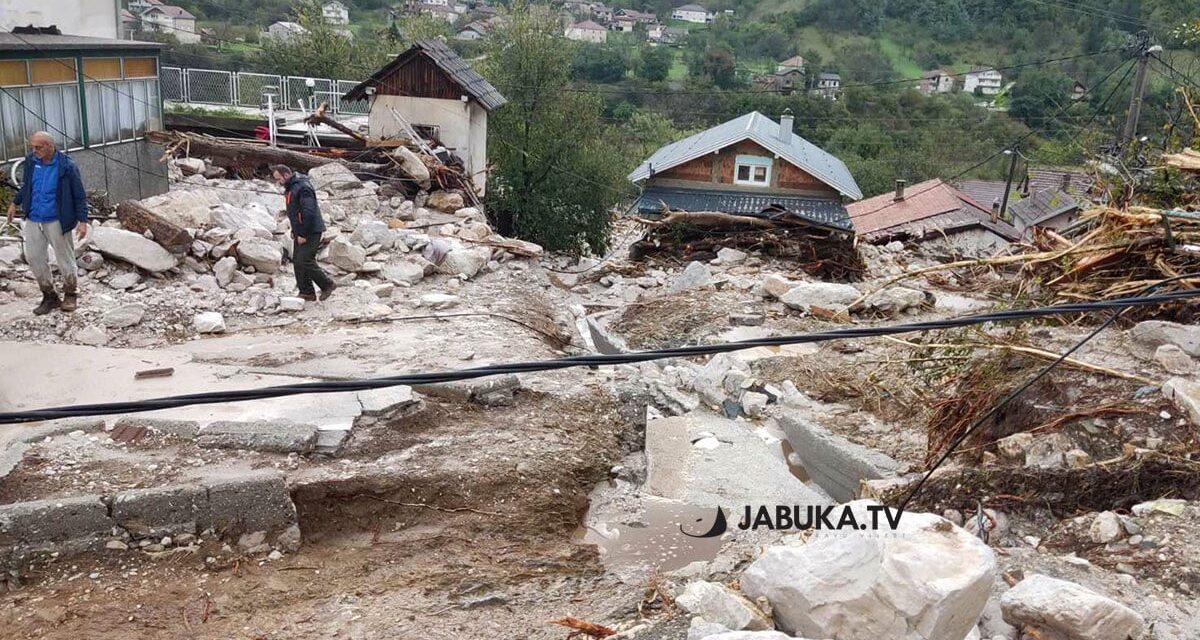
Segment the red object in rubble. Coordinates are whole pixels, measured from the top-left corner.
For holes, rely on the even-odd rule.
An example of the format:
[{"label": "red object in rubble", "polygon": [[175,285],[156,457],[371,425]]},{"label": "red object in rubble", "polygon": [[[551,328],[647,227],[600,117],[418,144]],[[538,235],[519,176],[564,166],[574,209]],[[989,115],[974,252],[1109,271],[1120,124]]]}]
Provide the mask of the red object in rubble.
[{"label": "red object in rubble", "polygon": [[263,140],[268,140],[270,136],[270,131],[269,127],[260,125],[255,127],[254,134],[256,139]]}]

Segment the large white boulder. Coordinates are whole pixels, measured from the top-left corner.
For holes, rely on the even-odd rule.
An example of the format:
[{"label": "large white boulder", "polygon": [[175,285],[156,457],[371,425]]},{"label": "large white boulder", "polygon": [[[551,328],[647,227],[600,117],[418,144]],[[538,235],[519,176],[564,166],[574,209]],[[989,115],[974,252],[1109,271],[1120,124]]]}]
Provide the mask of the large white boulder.
[{"label": "large white boulder", "polygon": [[237,248],[237,257],[239,264],[253,266],[257,272],[269,274],[277,273],[281,269],[282,257],[282,250],[278,242],[256,238],[251,238],[239,241]]},{"label": "large white boulder", "polygon": [[193,326],[196,332],[202,334],[223,333],[227,329],[222,314],[215,312],[203,312],[195,315],[193,321]]},{"label": "large white boulder", "polygon": [[[745,571],[739,584],[749,598],[765,597],[771,604],[777,627],[793,635],[842,640],[962,640],[978,622],[995,579],[996,561],[992,550],[980,540],[936,514],[903,513],[895,531],[817,531],[806,545],[772,547]],[[874,515],[867,510],[875,501],[861,500],[848,503],[858,523],[887,522],[882,513]]]},{"label": "large white boulder", "polygon": [[245,229],[265,230],[273,233],[277,227],[276,215],[267,209],[263,204],[254,202],[241,206],[236,206],[225,202],[211,211],[211,224],[216,227],[228,229],[235,231]]},{"label": "large white boulder", "polygon": [[115,329],[120,328],[126,328],[139,324],[142,320],[147,310],[145,305],[138,303],[130,303],[108,310],[102,317],[102,322],[106,327]]},{"label": "large white boulder", "polygon": [[687,290],[709,286],[712,282],[712,273],[708,266],[702,262],[691,261],[684,269],[669,289],[668,293],[678,293]]},{"label": "large white boulder", "polygon": [[180,227],[196,229],[207,227],[210,223],[213,209],[223,203],[217,189],[199,188],[177,190],[143,199],[140,204],[157,215]]},{"label": "large white boulder", "polygon": [[327,191],[331,192],[357,189],[362,186],[362,182],[345,166],[337,162],[332,162],[312,169],[307,173],[315,191]]},{"label": "large white boulder", "polygon": [[810,312],[814,306],[829,309],[843,308],[853,302],[862,294],[852,286],[844,284],[819,282],[797,284],[781,296],[780,300],[790,308]]},{"label": "large white boulder", "polygon": [[767,274],[763,279],[760,285],[760,293],[763,297],[770,298],[780,298],[789,291],[799,284],[789,280],[778,274]]},{"label": "large white boulder", "polygon": [[730,630],[764,630],[772,628],[770,620],[750,602],[740,595],[717,583],[702,581],[689,583],[675,601],[682,609],[707,621],[721,625]]},{"label": "large white boulder", "polygon": [[890,315],[894,315],[912,308],[918,308],[926,302],[926,296],[924,292],[914,289],[903,287],[888,287],[872,294],[865,300],[865,304],[876,311]]},{"label": "large white boulder", "polygon": [[1123,640],[1140,637],[1145,624],[1141,615],[1122,604],[1077,584],[1039,574],[1031,574],[1001,596],[1001,606],[1005,620],[1016,626],[1033,625],[1056,632],[1068,640]]},{"label": "large white boulder", "polygon": [[428,167],[424,164],[416,153],[404,147],[398,147],[391,155],[400,162],[401,169],[412,178],[419,187],[423,189],[429,189],[431,176]]},{"label": "large white boulder", "polygon": [[382,277],[395,284],[405,284],[412,285],[421,281],[424,277],[433,273],[435,266],[420,256],[412,256],[385,265],[382,270]]},{"label": "large white boulder", "polygon": [[474,249],[462,248],[449,251],[437,267],[437,272],[449,275],[462,275],[468,278],[474,277],[490,259],[490,251],[483,249]]},{"label": "large white boulder", "polygon": [[108,227],[94,226],[88,231],[87,239],[96,250],[108,257],[122,260],[152,273],[167,271],[177,265],[177,259],[159,244],[133,232]]},{"label": "large white boulder", "polygon": [[327,260],[331,263],[346,272],[356,272],[362,268],[366,261],[366,253],[364,249],[352,243],[343,237],[339,237],[329,244]]},{"label": "large white boulder", "polygon": [[394,243],[394,236],[391,229],[384,222],[377,220],[363,220],[351,235],[349,240],[361,246],[368,248],[378,244],[384,249],[391,249]]},{"label": "large white boulder", "polygon": [[464,208],[465,202],[463,196],[459,193],[452,191],[435,191],[429,195],[425,202],[425,206],[445,213],[453,213]]}]

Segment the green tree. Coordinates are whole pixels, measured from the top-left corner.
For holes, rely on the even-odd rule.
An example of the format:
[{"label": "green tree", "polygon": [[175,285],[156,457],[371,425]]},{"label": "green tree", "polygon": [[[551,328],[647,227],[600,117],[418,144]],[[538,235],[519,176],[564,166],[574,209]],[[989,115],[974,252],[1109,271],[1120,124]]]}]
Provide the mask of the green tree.
[{"label": "green tree", "polygon": [[1060,71],[1054,69],[1036,68],[1022,75],[1011,91],[1010,115],[1023,121],[1032,128],[1038,129],[1048,125],[1047,118],[1069,103],[1069,96],[1072,86],[1071,80]]},{"label": "green tree", "polygon": [[509,102],[491,115],[489,125],[489,151],[496,168],[489,174],[489,211],[500,230],[541,244],[548,250],[581,252],[586,248],[600,254],[608,245],[612,207],[622,196],[624,168],[618,150],[608,141],[602,117],[603,102],[595,93],[571,91],[570,77],[575,45],[559,37],[559,25],[554,14],[518,0],[511,8],[507,23],[491,36],[483,72]]},{"label": "green tree", "polygon": [[295,20],[308,31],[288,39],[272,39],[264,44],[262,55],[263,65],[278,74],[343,79],[359,78],[374,72],[386,61],[388,53],[385,42],[377,38],[365,38],[353,39],[336,30],[323,19],[320,5],[314,0],[304,0],[295,7]]},{"label": "green tree", "polygon": [[571,72],[573,79],[596,83],[614,83],[624,79],[626,72],[626,62],[623,52],[614,47],[592,44],[576,46],[576,54],[572,64]]},{"label": "green tree", "polygon": [[647,46],[641,50],[641,58],[637,73],[641,79],[651,82],[660,82],[667,79],[675,56],[674,50],[664,46],[651,47]]}]

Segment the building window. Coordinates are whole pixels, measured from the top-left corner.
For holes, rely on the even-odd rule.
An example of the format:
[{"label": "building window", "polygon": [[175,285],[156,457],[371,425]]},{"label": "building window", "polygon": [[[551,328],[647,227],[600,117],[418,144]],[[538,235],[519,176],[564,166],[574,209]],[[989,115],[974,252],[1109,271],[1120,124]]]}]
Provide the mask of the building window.
[{"label": "building window", "polygon": [[754,156],[744,156],[738,155],[736,161],[734,183],[740,185],[769,186],[771,179],[770,175],[772,162],[770,158]]},{"label": "building window", "polygon": [[439,127],[435,125],[429,125],[417,124],[413,125],[413,129],[416,134],[427,141],[432,141],[439,138]]}]

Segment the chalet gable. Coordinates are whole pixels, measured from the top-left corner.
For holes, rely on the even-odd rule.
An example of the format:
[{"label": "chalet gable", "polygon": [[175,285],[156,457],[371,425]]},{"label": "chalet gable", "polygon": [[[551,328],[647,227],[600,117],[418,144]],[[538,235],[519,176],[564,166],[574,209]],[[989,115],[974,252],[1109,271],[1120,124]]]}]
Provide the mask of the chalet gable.
[{"label": "chalet gable", "polygon": [[493,86],[444,43],[436,40],[421,40],[375,73],[368,79],[347,92],[343,99],[352,101],[365,99],[369,94],[406,96],[458,100],[465,96],[475,100],[488,112],[504,105],[507,101]]}]

